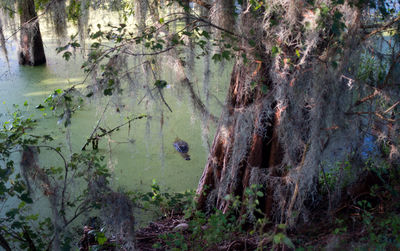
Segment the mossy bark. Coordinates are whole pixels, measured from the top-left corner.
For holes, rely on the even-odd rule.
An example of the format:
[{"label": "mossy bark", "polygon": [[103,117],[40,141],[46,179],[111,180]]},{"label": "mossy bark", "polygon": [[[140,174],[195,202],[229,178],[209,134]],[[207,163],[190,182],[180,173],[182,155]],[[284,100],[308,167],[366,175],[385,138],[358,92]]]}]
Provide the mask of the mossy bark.
[{"label": "mossy bark", "polygon": [[[242,38],[243,52],[247,57],[243,59],[240,55],[236,60],[231,77],[225,111],[221,117],[208,160],[200,181],[197,191],[198,199],[198,205],[200,209],[209,209],[216,208],[226,212],[229,207],[230,202],[224,199],[228,194],[244,199],[246,188],[250,186],[251,173],[254,169],[272,168],[280,163],[282,156],[276,129],[279,123],[280,112],[275,109],[275,102],[269,91],[273,88],[269,72],[271,65],[271,60],[268,56],[263,58],[259,55],[265,55],[265,50],[261,44],[255,46],[248,44],[251,40],[260,42],[260,37],[250,37]],[[269,214],[271,210],[272,201],[272,194],[266,192],[262,204],[264,213]],[[250,23],[257,22],[253,15],[245,15],[240,25],[242,30],[250,29]],[[253,32],[254,36],[262,33]]]},{"label": "mossy bark", "polygon": [[[250,178],[253,168],[272,168],[281,162],[282,152],[275,129],[279,123],[279,111],[274,111],[273,107],[274,103],[268,94],[264,93],[260,90],[255,90],[252,94],[241,95],[247,92],[249,79],[261,79],[261,76],[266,76],[266,65],[261,63],[264,70],[260,69],[255,73],[259,63],[252,63],[253,67],[243,63],[240,59],[236,64],[233,71],[230,84],[229,95],[226,112],[221,119],[211,150],[208,160],[197,190],[199,208],[204,209],[208,207],[216,208],[224,211],[228,210],[229,202],[223,198],[228,194],[245,198],[245,190],[250,184]],[[269,214],[271,210],[271,204],[272,197],[266,193],[263,204],[265,214]],[[245,130],[242,129],[244,122],[242,118],[243,114],[251,114],[251,126]],[[271,117],[260,122],[265,106],[270,106]],[[259,82],[256,88],[269,85],[269,82],[264,80],[264,82]],[[213,190],[216,197],[212,198]],[[266,133],[259,133],[262,131],[266,131]]]},{"label": "mossy bark", "polygon": [[[242,35],[239,40],[240,52],[237,57],[231,77],[225,111],[221,117],[208,160],[197,189],[198,208],[208,211],[217,209],[225,212],[230,209],[231,201],[226,199],[227,195],[240,198],[244,202],[247,195],[245,190],[253,185],[260,186],[264,196],[258,198],[258,208],[271,222],[284,223],[294,227],[298,220],[307,221],[311,211],[318,206],[321,200],[318,181],[323,157],[330,157],[339,144],[348,157],[353,147],[353,142],[362,142],[359,126],[360,121],[346,117],[346,112],[352,104],[352,100],[355,90],[347,87],[339,79],[344,73],[350,76],[355,73],[349,71],[353,65],[352,57],[357,58],[359,53],[353,49],[359,41],[360,9],[347,6],[344,12],[349,16],[348,29],[342,35],[343,45],[340,53],[329,45],[332,40],[331,34],[326,34],[324,29],[315,29],[312,33],[303,34],[302,14],[296,15],[279,3],[275,2],[288,21],[269,27],[261,25],[274,20],[274,14],[266,15],[267,10],[249,10],[246,5],[241,13],[238,29]],[[281,37],[277,37],[274,28],[278,31],[285,30],[292,35],[288,35],[287,42],[295,37],[305,44],[310,44],[309,50],[304,51],[304,60],[298,52],[298,43],[283,43]],[[335,68],[327,63],[337,59],[339,66]],[[300,3],[298,6],[304,13],[308,12]],[[241,214],[248,209],[243,206]],[[327,61],[321,65],[321,60]]]}]

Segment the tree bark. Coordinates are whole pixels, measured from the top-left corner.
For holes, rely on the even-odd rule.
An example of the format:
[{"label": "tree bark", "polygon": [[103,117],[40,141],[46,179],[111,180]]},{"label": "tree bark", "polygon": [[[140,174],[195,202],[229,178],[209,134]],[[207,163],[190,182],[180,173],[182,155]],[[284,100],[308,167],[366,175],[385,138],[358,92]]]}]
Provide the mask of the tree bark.
[{"label": "tree bark", "polygon": [[[228,210],[229,202],[224,199],[226,195],[230,194],[234,196],[238,196],[243,199],[245,195],[245,189],[249,186],[251,173],[254,168],[267,168],[271,169],[280,163],[282,156],[281,149],[275,128],[279,125],[280,111],[274,111],[274,102],[270,95],[263,93],[259,87],[264,86],[271,88],[268,79],[261,82],[262,76],[269,76],[265,70],[267,67],[264,63],[256,74],[255,69],[259,68],[258,63],[252,63],[253,67],[243,64],[243,61],[239,60],[235,64],[230,83],[229,96],[225,113],[221,119],[206,166],[200,181],[197,191],[199,208],[204,209],[211,206],[224,211]],[[251,94],[242,95],[248,92],[248,79],[259,80],[258,86]],[[265,213],[269,214],[271,205],[271,196],[267,195],[263,204]],[[270,118],[267,119],[261,114],[266,111],[265,107],[269,107]],[[265,134],[260,132],[264,127],[268,127]]]},{"label": "tree bark", "polygon": [[35,66],[47,63],[44,51],[43,43],[39,26],[38,17],[35,8],[34,0],[18,0],[18,6],[20,13],[20,21],[21,29],[19,55],[19,64],[24,65],[28,65]]},{"label": "tree bark", "polygon": [[[331,34],[324,29],[305,32],[302,25],[306,13],[312,13],[298,1],[281,7],[278,1],[274,5],[280,6],[280,15],[284,16],[285,21],[269,26],[268,30],[261,26],[268,16],[267,24],[275,23],[275,13],[266,16],[262,6],[258,11],[245,4],[242,10],[238,29],[243,36],[239,42],[241,51],[237,57],[231,77],[225,109],[219,121],[218,127],[208,159],[197,189],[198,208],[207,211],[220,210],[224,212],[230,209],[231,201],[227,198],[240,198],[242,202],[251,199],[245,191],[253,185],[260,187],[263,196],[257,198],[259,202],[258,208],[271,222],[288,224],[292,228],[300,218],[306,221],[311,210],[319,205],[318,181],[321,164],[334,148],[352,149],[352,142],[358,142],[362,140],[357,120],[350,121],[346,120],[345,110],[352,104],[353,90],[349,90],[340,80],[340,76],[352,65],[350,58],[359,39],[359,9],[347,7],[348,21],[348,30],[343,33],[343,52],[339,53],[329,45],[332,39]],[[331,67],[327,64],[321,64],[321,60],[338,60],[340,67]],[[310,48],[298,52],[299,44],[309,44]],[[283,30],[292,35],[279,37],[275,34]],[[243,203],[240,213],[248,212],[249,205]],[[293,42],[294,36],[303,43]]]},{"label": "tree bark", "polygon": [[[272,170],[274,166],[279,165],[282,158],[281,149],[275,128],[279,125],[280,111],[275,109],[276,104],[270,92],[272,88],[272,82],[269,72],[271,61],[268,57],[260,59],[264,49],[261,45],[254,47],[249,45],[248,41],[257,39],[249,37],[242,40],[243,49],[248,58],[245,59],[238,57],[232,72],[226,107],[220,120],[207,163],[198,186],[197,193],[198,197],[197,201],[199,209],[209,209],[216,208],[226,212],[230,206],[229,201],[225,200],[225,196],[229,194],[244,199],[246,189],[250,183],[251,174],[254,170],[259,168]],[[253,14],[242,16],[241,30],[251,29],[250,23],[256,22]],[[267,192],[262,205],[264,213],[270,214],[272,194]]]}]

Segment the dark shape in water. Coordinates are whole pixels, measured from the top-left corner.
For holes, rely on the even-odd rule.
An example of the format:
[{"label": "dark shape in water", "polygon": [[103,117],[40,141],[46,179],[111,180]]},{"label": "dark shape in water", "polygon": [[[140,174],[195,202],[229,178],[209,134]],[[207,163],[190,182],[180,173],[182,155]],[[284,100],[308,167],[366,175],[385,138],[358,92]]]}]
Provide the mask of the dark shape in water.
[{"label": "dark shape in water", "polygon": [[174,148],[178,151],[185,160],[190,160],[190,155],[188,154],[189,148],[189,147],[188,143],[178,138],[177,137],[173,143]]}]

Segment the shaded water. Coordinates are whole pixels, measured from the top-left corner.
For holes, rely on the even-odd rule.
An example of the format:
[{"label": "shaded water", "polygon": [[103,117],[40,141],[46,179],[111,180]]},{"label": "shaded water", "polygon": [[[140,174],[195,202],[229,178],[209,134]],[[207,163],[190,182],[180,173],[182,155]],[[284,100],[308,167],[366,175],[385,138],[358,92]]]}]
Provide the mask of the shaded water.
[{"label": "shaded water", "polygon": [[[138,106],[138,101],[146,94],[140,92],[130,96],[128,89],[123,93],[127,95],[122,100],[125,107],[119,114],[112,105],[108,106],[102,125],[110,129],[127,121],[125,117],[144,113],[150,115],[151,119],[136,120],[131,124],[131,128],[125,127],[118,131],[113,133],[111,138],[102,138],[99,145],[100,152],[108,157],[108,166],[113,172],[113,186],[118,187],[123,187],[129,190],[148,190],[153,179],[157,180],[160,185],[173,191],[182,191],[195,188],[202,172],[207,156],[207,152],[201,137],[201,122],[195,113],[185,92],[178,90],[178,84],[174,82],[174,76],[165,73],[162,77],[169,82],[171,88],[165,89],[164,95],[173,112],[169,112],[165,107],[143,102]],[[33,112],[40,118],[38,132],[55,135],[55,143],[61,145],[64,153],[68,152],[65,142],[66,136],[63,124],[59,124],[50,111],[45,111],[49,114],[42,118],[42,112],[34,108],[56,89],[65,89],[73,85],[81,83],[84,78],[81,68],[82,58],[79,54],[68,62],[55,53],[56,44],[42,24],[42,32],[44,39],[47,62],[47,66],[32,67],[18,66],[16,43],[9,41],[8,45],[10,62],[9,67],[2,56],[0,60],[0,113],[5,113],[13,110],[12,104],[18,104],[29,112]],[[86,142],[107,104],[116,101],[107,97],[88,101],[72,117],[72,123],[70,129],[72,148],[73,152],[78,152]],[[211,79],[211,92],[221,100],[225,99],[226,89],[224,85],[228,83],[228,72]],[[187,162],[178,154],[172,144],[177,136],[189,143],[191,160]],[[40,158],[41,165],[54,165],[57,157],[44,152]],[[202,82],[202,64],[196,64],[197,84]],[[210,108],[217,117],[221,108],[213,98]],[[202,86],[199,84],[196,91],[201,95]],[[21,105],[26,101],[30,104],[27,108]],[[212,132],[209,137],[210,142],[213,137]],[[211,125],[211,132],[215,131]],[[108,153],[111,148],[112,154]]]}]

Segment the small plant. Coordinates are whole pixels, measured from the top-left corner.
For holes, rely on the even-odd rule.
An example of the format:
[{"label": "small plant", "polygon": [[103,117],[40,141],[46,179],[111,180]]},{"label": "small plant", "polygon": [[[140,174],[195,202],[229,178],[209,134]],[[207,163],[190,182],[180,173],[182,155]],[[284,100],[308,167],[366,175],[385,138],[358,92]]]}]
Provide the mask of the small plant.
[{"label": "small plant", "polygon": [[273,245],[272,249],[274,250],[275,247],[280,245],[284,245],[290,248],[294,249],[295,247],[295,246],[292,241],[288,238],[284,232],[286,228],[286,225],[284,224],[279,224],[278,226],[278,230],[282,232],[275,233],[273,236]]},{"label": "small plant", "polygon": [[333,234],[338,235],[342,234],[347,232],[347,226],[345,225],[345,221],[342,219],[336,219],[335,224],[336,222],[337,227],[333,230]]},{"label": "small plant", "polygon": [[346,187],[352,179],[354,175],[352,172],[352,166],[349,160],[344,161],[337,161],[331,166],[327,164],[323,165],[320,170],[319,175],[319,183],[321,187],[326,187],[325,192],[332,191],[340,184],[340,188]]},{"label": "small plant", "polygon": [[155,179],[153,179],[151,187],[151,191],[146,193],[140,192],[130,192],[128,193],[131,199],[136,206],[141,209],[153,211],[157,216],[169,217],[175,214],[183,213],[185,210],[192,211],[194,200],[194,191],[190,190],[183,193],[174,193],[162,192],[159,185]]}]

